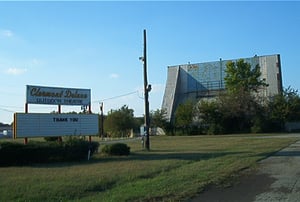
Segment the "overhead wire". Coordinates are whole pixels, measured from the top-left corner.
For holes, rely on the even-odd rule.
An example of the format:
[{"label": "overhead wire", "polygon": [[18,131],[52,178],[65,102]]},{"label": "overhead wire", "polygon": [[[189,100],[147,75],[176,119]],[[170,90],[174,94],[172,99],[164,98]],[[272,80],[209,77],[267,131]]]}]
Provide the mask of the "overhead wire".
[{"label": "overhead wire", "polygon": [[8,112],[12,112],[13,113],[17,110],[12,110],[8,108],[17,109],[22,109],[22,107],[14,106],[0,105],[0,110]]},{"label": "overhead wire", "polygon": [[94,101],[95,102],[100,102],[98,103],[109,100],[116,99],[130,95],[135,94],[137,93],[137,96],[141,98],[138,93],[139,93],[139,91],[138,90],[124,94],[120,94],[122,95],[115,96],[108,98],[103,99]]},{"label": "overhead wire", "polygon": [[1,111],[11,112],[13,113],[16,112],[8,109],[2,108],[0,108]]},{"label": "overhead wire", "polygon": [[[137,95],[140,99],[144,99],[144,97],[139,95],[140,91],[139,90],[135,90],[137,91],[134,91],[123,94],[111,97],[99,100],[93,101],[95,103],[99,103],[104,101],[116,99],[124,97],[129,95],[136,94],[137,94]],[[0,110],[3,111],[9,112],[13,113],[17,111],[15,110],[11,110],[7,108],[19,109],[23,109],[23,107],[16,106],[12,106],[0,105]],[[39,109],[43,108],[44,109],[49,108],[49,109],[54,107],[44,106],[42,107],[33,107],[36,109],[40,108]]]}]

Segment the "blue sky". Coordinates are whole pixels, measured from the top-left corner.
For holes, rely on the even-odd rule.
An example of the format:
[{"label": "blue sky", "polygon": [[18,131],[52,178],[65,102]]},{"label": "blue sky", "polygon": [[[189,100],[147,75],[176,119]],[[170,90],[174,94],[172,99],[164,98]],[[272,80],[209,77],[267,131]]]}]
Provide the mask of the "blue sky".
[{"label": "blue sky", "polygon": [[[24,112],[26,85],[36,85],[60,87],[90,88],[92,92],[92,111],[99,114],[99,101],[104,100],[104,110],[118,109],[125,104],[134,110],[135,116],[142,116],[144,112],[143,87],[143,65],[138,59],[143,53],[143,29],[147,30],[148,81],[154,89],[150,92],[150,109],[155,110],[161,107],[167,75],[167,66],[189,63],[194,63],[240,58],[260,55],[281,54],[281,61],[284,87],[290,86],[296,89],[300,89],[300,70],[299,66],[300,52],[300,2],[204,2],[200,1],[182,2],[174,2],[170,1],[162,2],[125,2],[0,2],[0,118],[0,122],[11,123],[13,119],[13,112]],[[50,112],[57,109],[57,106],[41,105],[29,105],[29,112]],[[79,111],[80,107],[70,107],[62,106],[63,111]]]}]

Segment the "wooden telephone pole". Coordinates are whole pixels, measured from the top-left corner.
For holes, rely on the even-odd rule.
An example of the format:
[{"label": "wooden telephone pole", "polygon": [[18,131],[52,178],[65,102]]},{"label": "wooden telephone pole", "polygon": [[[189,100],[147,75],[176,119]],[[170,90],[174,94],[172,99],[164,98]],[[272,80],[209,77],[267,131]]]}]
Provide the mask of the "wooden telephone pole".
[{"label": "wooden telephone pole", "polygon": [[150,124],[149,107],[149,93],[151,90],[151,85],[148,85],[147,74],[147,56],[146,52],[147,48],[146,43],[146,31],[145,28],[143,33],[144,35],[144,50],[143,57],[141,58],[143,62],[144,72],[144,92],[145,110],[145,125],[146,133],[145,148],[148,150],[150,150],[150,146],[149,129]]}]

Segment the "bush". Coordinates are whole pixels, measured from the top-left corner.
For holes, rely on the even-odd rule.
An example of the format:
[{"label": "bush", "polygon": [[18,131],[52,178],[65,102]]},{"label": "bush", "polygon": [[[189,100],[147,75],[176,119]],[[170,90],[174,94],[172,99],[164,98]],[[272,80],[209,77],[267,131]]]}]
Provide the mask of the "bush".
[{"label": "bush", "polygon": [[109,155],[129,155],[130,153],[130,147],[123,143],[116,143],[112,144],[106,145],[102,147],[101,152]]},{"label": "bush", "polygon": [[216,135],[223,134],[224,132],[224,130],[221,124],[217,124],[213,123],[214,124],[210,124],[206,132],[207,135]]},{"label": "bush", "polygon": [[90,155],[94,154],[98,149],[99,145],[99,143],[97,142],[89,142],[79,138],[70,136],[65,139],[64,144],[65,155],[64,158],[68,160],[72,160],[83,159],[87,158],[87,154],[90,149]]},{"label": "bush", "polygon": [[51,142],[56,141],[58,141],[59,137],[44,137],[45,141]]},{"label": "bush", "polygon": [[0,143],[0,166],[19,165],[24,165],[36,163],[50,163],[54,162],[77,161],[87,159],[87,155],[89,150],[91,150],[91,155],[98,150],[99,143],[95,142],[90,143],[86,141],[80,139],[76,140],[72,139],[73,140],[66,141],[62,143],[52,142],[30,142],[26,145],[20,144],[22,143],[4,142]]}]

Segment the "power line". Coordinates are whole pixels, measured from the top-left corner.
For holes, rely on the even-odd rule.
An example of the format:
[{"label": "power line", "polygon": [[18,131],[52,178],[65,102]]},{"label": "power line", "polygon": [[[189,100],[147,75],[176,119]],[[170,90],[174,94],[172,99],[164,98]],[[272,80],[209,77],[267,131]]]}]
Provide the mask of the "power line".
[{"label": "power line", "polygon": [[[14,106],[0,105],[0,110],[8,112],[10,112],[14,113],[16,110],[16,109],[20,109],[23,107]],[[14,110],[9,109],[7,108],[11,108]]]},{"label": "power line", "polygon": [[119,98],[134,94],[139,93],[138,89],[137,91],[135,91],[124,94],[112,97],[103,99],[101,100],[93,101],[96,102],[101,102],[105,101]]},{"label": "power line", "polygon": [[[140,99],[144,99],[145,98],[139,95],[139,90],[137,90],[132,92],[131,92],[115,96],[107,98],[100,100],[93,101],[94,103],[98,102],[99,103],[104,101],[116,99],[130,95],[134,94],[138,94],[137,95]],[[23,109],[23,107],[13,106],[0,105],[0,110],[8,112],[10,112],[14,113],[15,111],[7,109],[8,108],[19,109]],[[38,109],[52,109],[53,107],[46,106],[40,107],[40,106],[38,107],[36,106],[33,108]]]},{"label": "power line", "polygon": [[23,107],[15,106],[10,106],[4,105],[0,105],[0,107],[9,108],[21,108]]},{"label": "power line", "polygon": [[15,111],[10,110],[2,108],[0,108],[0,110],[8,112],[10,112],[14,113]]},{"label": "power line", "polygon": [[[24,109],[24,107],[16,106],[10,106],[4,105],[0,105],[0,110],[3,111],[15,113],[17,111],[21,111],[19,110],[23,111]],[[54,109],[55,107],[56,106],[49,107],[51,106],[32,106],[32,109],[36,110],[47,109]]]}]

